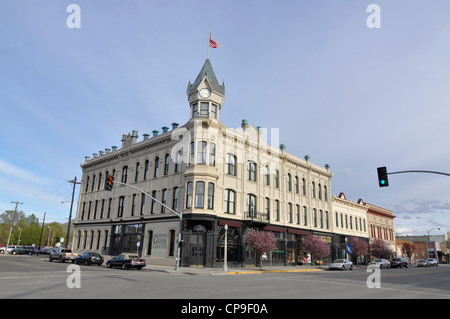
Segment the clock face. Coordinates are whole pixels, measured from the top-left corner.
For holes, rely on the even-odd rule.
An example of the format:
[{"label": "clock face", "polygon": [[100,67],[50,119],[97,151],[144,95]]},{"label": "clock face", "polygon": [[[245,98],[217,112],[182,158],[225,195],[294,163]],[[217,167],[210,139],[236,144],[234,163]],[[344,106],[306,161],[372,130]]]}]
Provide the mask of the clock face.
[{"label": "clock face", "polygon": [[202,88],[204,89],[201,89],[199,95],[200,93],[200,97],[204,98],[208,98],[211,94],[210,90],[206,88]]}]

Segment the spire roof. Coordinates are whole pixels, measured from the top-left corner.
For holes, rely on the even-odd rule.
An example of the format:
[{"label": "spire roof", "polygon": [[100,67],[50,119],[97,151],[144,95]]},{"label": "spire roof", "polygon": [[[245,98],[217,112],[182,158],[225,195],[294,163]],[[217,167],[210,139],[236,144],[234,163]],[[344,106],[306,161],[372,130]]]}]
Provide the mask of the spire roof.
[{"label": "spire roof", "polygon": [[209,59],[206,59],[206,60],[196,79],[193,84],[189,83],[188,85],[187,92],[189,94],[195,91],[201,83],[205,77],[210,85],[212,86],[212,90],[217,92],[223,95],[225,94],[225,87],[224,85],[220,85],[217,79]]}]

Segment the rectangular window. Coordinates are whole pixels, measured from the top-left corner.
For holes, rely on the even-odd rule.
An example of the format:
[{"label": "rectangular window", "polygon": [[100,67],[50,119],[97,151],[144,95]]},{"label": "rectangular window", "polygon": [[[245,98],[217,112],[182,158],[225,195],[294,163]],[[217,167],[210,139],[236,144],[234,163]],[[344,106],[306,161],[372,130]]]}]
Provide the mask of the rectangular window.
[{"label": "rectangular window", "polygon": [[233,154],[227,153],[226,166],[227,171],[225,172],[229,175],[236,176],[236,158]]},{"label": "rectangular window", "polygon": [[248,180],[252,181],[256,181],[256,163],[252,161],[248,161]]},{"label": "rectangular window", "polygon": [[172,209],[176,211],[178,210],[178,204],[179,192],[179,188],[177,187],[176,186],[173,190],[173,194]]},{"label": "rectangular window", "polygon": [[188,209],[192,208],[192,204],[193,188],[193,182],[188,182],[187,185],[186,202],[186,208]]},{"label": "rectangular window", "polygon": [[146,195],[142,193],[141,196],[141,202],[140,211],[140,215],[144,215],[144,208]]},{"label": "rectangular window", "polygon": [[307,226],[308,224],[307,219],[308,221],[307,214],[307,207],[305,206],[303,206],[303,216],[304,226]]},{"label": "rectangular window", "polygon": [[211,118],[215,118],[216,120],[217,116],[217,110],[218,106],[215,104],[211,104]]},{"label": "rectangular window", "polygon": [[198,116],[198,105],[196,102],[195,105],[194,103],[192,107],[193,109],[193,113],[192,117],[195,118],[199,117]]},{"label": "rectangular window", "polygon": [[151,208],[150,213],[153,214],[155,213],[155,203],[156,203],[154,199],[155,197],[156,199],[156,191],[154,191],[156,190],[152,191],[151,196],[152,197]]},{"label": "rectangular window", "polygon": [[212,182],[208,183],[208,191],[207,208],[210,209],[214,209],[214,183],[210,183]]},{"label": "rectangular window", "polygon": [[124,203],[125,196],[124,198],[124,196],[120,196],[122,197],[119,197],[118,214],[117,216],[119,217],[123,217]]},{"label": "rectangular window", "polygon": [[252,194],[248,194],[247,197],[247,207],[248,217],[256,217],[256,196]]},{"label": "rectangular window", "polygon": [[197,164],[206,164],[206,152],[207,142],[201,141],[199,142],[198,143],[197,156],[198,156],[197,160]]},{"label": "rectangular window", "polygon": [[208,118],[209,116],[209,103],[207,102],[201,102],[200,117],[204,117]]},{"label": "rectangular window", "polygon": [[209,165],[214,166],[215,166],[215,162],[216,158],[215,160],[216,152],[216,145],[214,143],[210,143],[210,148],[209,161]]},{"label": "rectangular window", "polygon": [[205,184],[204,182],[198,181],[197,183],[196,181],[195,198],[195,208],[204,208],[204,200]]},{"label": "rectangular window", "polygon": [[[163,189],[162,192],[162,201],[161,199],[162,204],[167,205],[167,189]],[[165,211],[166,207],[162,205],[161,206],[161,213],[165,213]]]},{"label": "rectangular window", "polygon": [[224,206],[225,210],[224,213],[233,214],[235,214],[235,193],[233,190],[227,189],[226,188],[224,197],[225,201]]}]

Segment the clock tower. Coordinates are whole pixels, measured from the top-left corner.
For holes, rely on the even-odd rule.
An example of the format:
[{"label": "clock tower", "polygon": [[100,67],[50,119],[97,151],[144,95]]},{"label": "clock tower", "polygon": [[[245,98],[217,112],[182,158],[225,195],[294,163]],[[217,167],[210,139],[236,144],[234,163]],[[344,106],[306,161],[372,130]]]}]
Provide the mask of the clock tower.
[{"label": "clock tower", "polygon": [[220,85],[216,77],[209,59],[206,60],[196,79],[192,85],[189,81],[187,88],[187,92],[190,109],[190,119],[212,119],[219,120],[219,110],[221,109],[221,105],[224,101],[225,95],[225,88],[224,84]]}]

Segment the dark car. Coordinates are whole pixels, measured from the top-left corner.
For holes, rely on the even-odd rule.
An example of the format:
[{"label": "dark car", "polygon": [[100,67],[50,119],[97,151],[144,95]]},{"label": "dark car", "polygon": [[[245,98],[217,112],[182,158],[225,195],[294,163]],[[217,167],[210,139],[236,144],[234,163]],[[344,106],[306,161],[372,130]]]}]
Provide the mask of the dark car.
[{"label": "dark car", "polygon": [[85,252],[76,258],[75,261],[76,264],[82,264],[87,265],[96,264],[99,266],[101,266],[104,261],[104,256],[103,258],[100,254],[93,252]]},{"label": "dark car", "polygon": [[125,270],[129,268],[135,268],[139,270],[146,266],[146,261],[135,254],[121,254],[111,259],[106,262],[106,266],[109,268],[116,267],[120,267]]},{"label": "dark car", "polygon": [[11,253],[14,255],[26,255],[24,254],[32,255],[34,252],[34,248],[30,246],[19,246],[19,247],[12,249]]},{"label": "dark car", "polygon": [[403,267],[407,268],[408,266],[407,260],[404,258],[394,258],[391,262],[391,267],[395,268],[400,267],[398,268],[403,268]]}]

